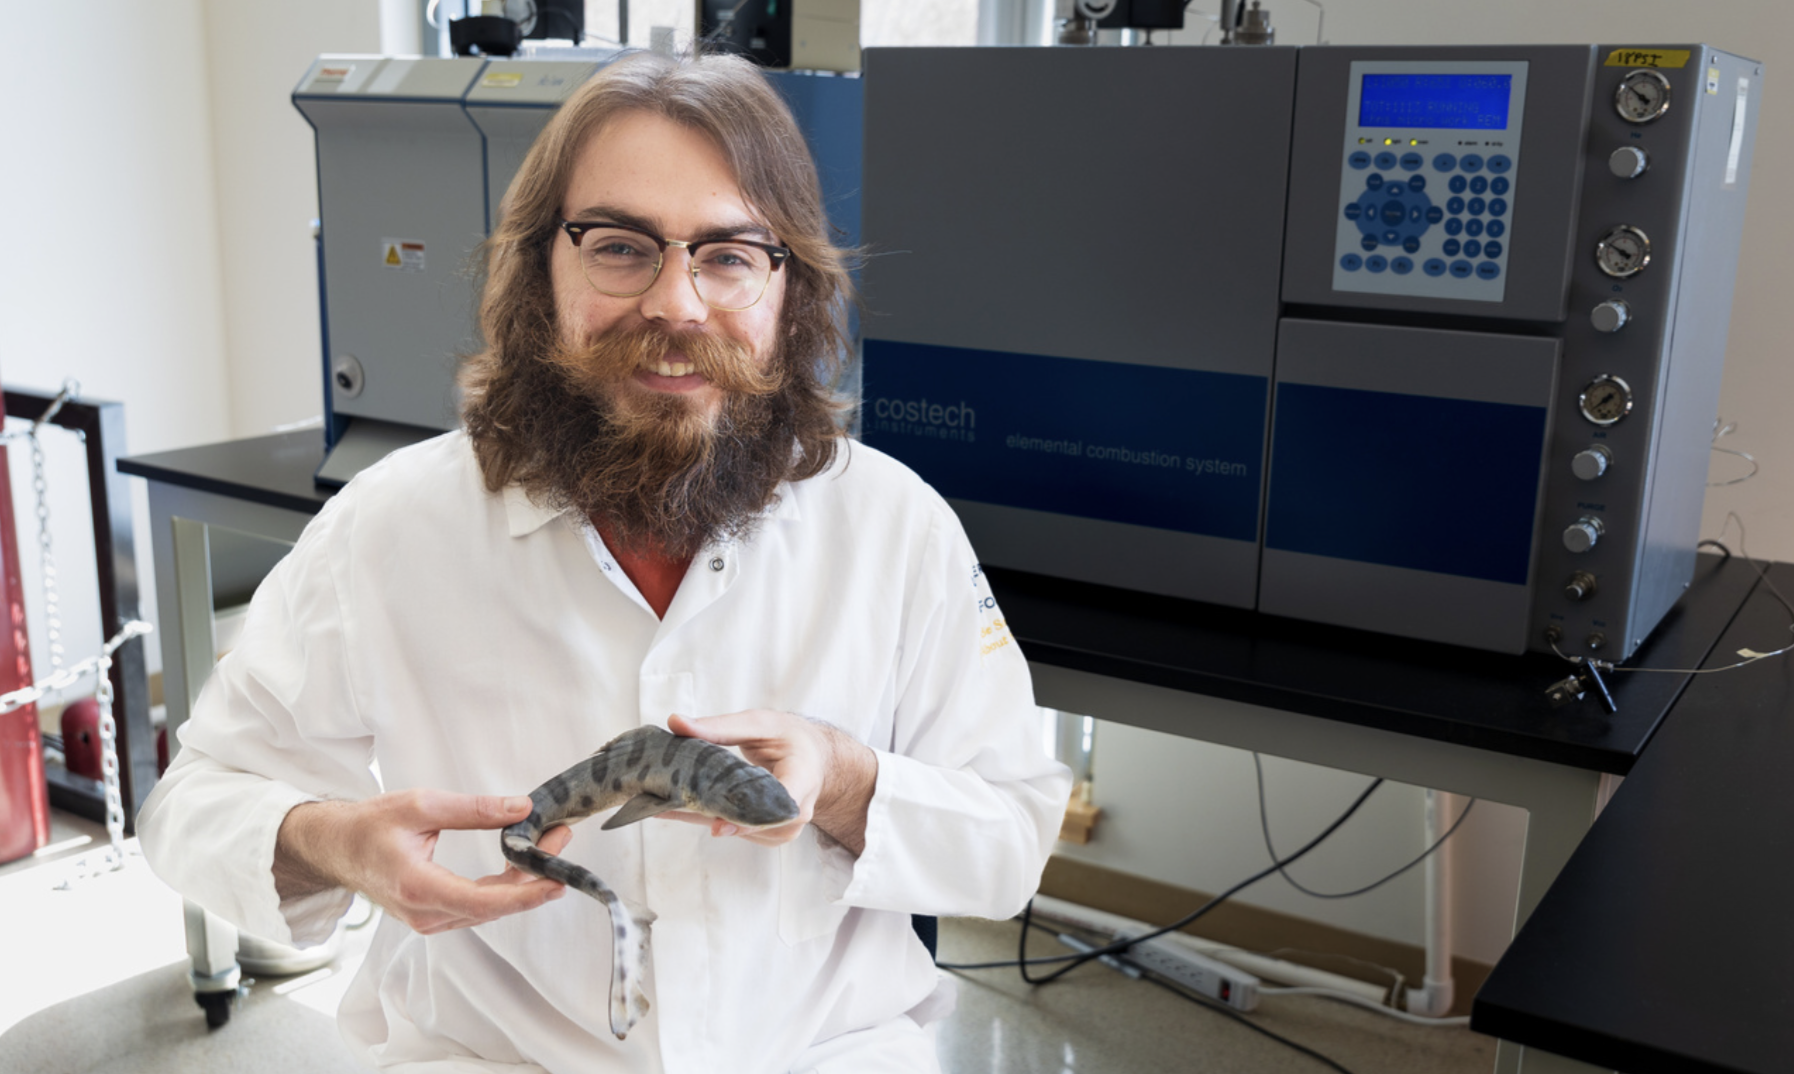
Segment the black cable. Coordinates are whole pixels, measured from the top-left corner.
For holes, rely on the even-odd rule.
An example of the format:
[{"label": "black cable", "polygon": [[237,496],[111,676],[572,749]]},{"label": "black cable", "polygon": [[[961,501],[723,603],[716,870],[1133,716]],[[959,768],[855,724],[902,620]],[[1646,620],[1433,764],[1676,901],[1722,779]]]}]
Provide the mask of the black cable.
[{"label": "black cable", "polygon": [[[1368,885],[1349,891],[1334,893],[1316,892],[1303,885],[1280,866],[1277,871],[1296,889],[1312,897],[1323,899],[1343,899],[1365,894],[1397,878],[1421,863],[1439,849],[1458,829],[1478,800],[1472,797],[1449,829],[1421,854],[1399,869]],[[1256,776],[1258,804],[1265,847],[1273,861],[1277,860],[1268,823],[1264,776],[1261,756],[1255,751],[1253,755]]]},{"label": "black cable", "polygon": [[1148,970],[1144,975],[1144,979],[1205,1008],[1227,1016],[1239,1024],[1310,1057],[1343,1074],[1354,1074],[1350,1070],[1322,1053],[1280,1035],[1254,1022],[1232,1008],[1186,990]]},{"label": "black cable", "polygon": [[1305,856],[1348,820],[1385,781],[1376,777],[1340,817],[1296,852],[1234,885],[1179,920],[1136,937],[1118,941],[1079,954],[1040,960],[1044,962],[1070,961],[1068,965],[1042,978],[1029,977],[1026,967],[1031,961],[1026,954],[1027,929],[1032,924],[1032,899],[1024,906],[1020,947],[1017,960],[982,964],[936,964],[947,969],[982,969],[1015,966],[1028,984],[1044,984],[1055,980],[1079,966],[1104,956],[1125,952],[1131,946],[1183,928],[1212,910],[1243,889]]}]

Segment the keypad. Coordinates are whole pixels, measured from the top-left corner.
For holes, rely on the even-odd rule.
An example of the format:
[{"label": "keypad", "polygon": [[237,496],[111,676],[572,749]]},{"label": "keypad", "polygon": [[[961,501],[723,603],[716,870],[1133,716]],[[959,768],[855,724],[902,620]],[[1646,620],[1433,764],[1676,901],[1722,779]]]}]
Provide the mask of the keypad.
[{"label": "keypad", "polygon": [[1434,278],[1497,280],[1506,270],[1506,222],[1512,203],[1514,161],[1507,154],[1355,150],[1344,158],[1348,169],[1363,176],[1361,187],[1355,178],[1346,190],[1358,189],[1358,197],[1343,204],[1343,215],[1360,233],[1356,250],[1342,250],[1337,263],[1344,272],[1401,275],[1418,274]]}]

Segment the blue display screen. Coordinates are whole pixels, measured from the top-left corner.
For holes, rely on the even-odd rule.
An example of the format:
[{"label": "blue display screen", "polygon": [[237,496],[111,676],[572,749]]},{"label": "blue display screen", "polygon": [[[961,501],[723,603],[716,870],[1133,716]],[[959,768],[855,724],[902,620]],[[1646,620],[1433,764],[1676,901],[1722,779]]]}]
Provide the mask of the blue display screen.
[{"label": "blue display screen", "polygon": [[1507,128],[1512,75],[1502,74],[1364,74],[1361,83],[1359,127],[1496,130]]}]

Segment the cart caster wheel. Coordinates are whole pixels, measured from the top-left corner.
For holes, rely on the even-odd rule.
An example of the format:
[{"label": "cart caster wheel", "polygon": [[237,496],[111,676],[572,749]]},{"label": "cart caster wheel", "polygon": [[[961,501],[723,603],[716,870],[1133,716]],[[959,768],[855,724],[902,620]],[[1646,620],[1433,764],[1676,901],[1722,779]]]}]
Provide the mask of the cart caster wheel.
[{"label": "cart caster wheel", "polygon": [[234,990],[219,992],[203,992],[195,993],[195,1001],[203,1008],[208,1028],[215,1029],[223,1026],[229,1021],[231,1013],[231,1002],[235,994]]}]

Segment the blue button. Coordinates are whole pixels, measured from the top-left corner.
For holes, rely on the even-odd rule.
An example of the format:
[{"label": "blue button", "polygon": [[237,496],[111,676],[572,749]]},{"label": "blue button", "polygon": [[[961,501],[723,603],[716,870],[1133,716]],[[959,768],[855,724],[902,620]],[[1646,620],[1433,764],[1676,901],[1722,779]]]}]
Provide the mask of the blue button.
[{"label": "blue button", "polygon": [[1407,222],[1412,225],[1420,225],[1423,232],[1425,229],[1425,222],[1428,208],[1419,204],[1409,205]]},{"label": "blue button", "polygon": [[1467,212],[1474,216],[1480,216],[1485,212],[1487,207],[1484,199],[1479,197],[1472,197],[1467,204]]},{"label": "blue button", "polygon": [[1382,255],[1373,255],[1366,258],[1364,264],[1366,270],[1372,273],[1382,273],[1388,266],[1388,262]]},{"label": "blue button", "polygon": [[1401,241],[1402,237],[1399,231],[1394,229],[1384,230],[1381,236],[1381,241],[1386,244],[1397,244]]},{"label": "blue button", "polygon": [[1384,178],[1381,174],[1373,173],[1366,177],[1366,188],[1372,191],[1380,190],[1384,183]]},{"label": "blue button", "polygon": [[1464,234],[1474,237],[1482,235],[1484,231],[1484,222],[1480,219],[1476,218],[1472,218],[1465,221]]},{"label": "blue button", "polygon": [[1460,197],[1451,197],[1446,204],[1446,208],[1449,213],[1456,214],[1461,214],[1465,209],[1465,200]]},{"label": "blue button", "polygon": [[1376,236],[1367,234],[1361,238],[1361,248],[1366,251],[1374,251],[1380,246]]},{"label": "blue button", "polygon": [[1480,195],[1486,192],[1489,184],[1486,178],[1480,175],[1471,180],[1469,187],[1471,193]]},{"label": "blue button", "polygon": [[1368,152],[1360,150],[1351,154],[1348,158],[1348,162],[1351,167],[1358,170],[1363,170],[1369,167],[1372,161],[1371,155]]},{"label": "blue button", "polygon": [[1463,255],[1470,258],[1475,258],[1482,255],[1482,245],[1480,241],[1472,239],[1463,243]]},{"label": "blue button", "polygon": [[1353,221],[1358,220],[1363,214],[1362,206],[1357,202],[1350,202],[1344,208],[1344,214],[1346,219]]},{"label": "blue button", "polygon": [[1414,266],[1410,258],[1403,256],[1398,256],[1390,261],[1390,267],[1392,271],[1399,275],[1406,275],[1410,273]]},{"label": "blue button", "polygon": [[1405,184],[1399,181],[1393,181],[1387,183],[1382,189],[1382,193],[1387,196],[1396,197],[1401,197],[1406,195],[1408,189]]},{"label": "blue button", "polygon": [[1467,154],[1460,159],[1460,168],[1467,173],[1474,173],[1482,170],[1484,163],[1483,159],[1480,155],[1472,154]]},{"label": "blue button", "polygon": [[1451,172],[1457,167],[1457,161],[1454,155],[1447,153],[1439,153],[1433,159],[1433,168],[1440,172]]},{"label": "blue button", "polygon": [[1483,261],[1476,266],[1476,273],[1481,279],[1490,280],[1499,277],[1501,269],[1499,265],[1491,261]]},{"label": "blue button", "polygon": [[1391,152],[1385,151],[1377,154],[1374,159],[1376,167],[1381,170],[1393,170],[1397,165],[1397,159],[1395,154]]},{"label": "blue button", "polygon": [[1456,278],[1467,278],[1474,272],[1473,267],[1468,261],[1462,260],[1456,260],[1450,264],[1449,268],[1450,274]]},{"label": "blue button", "polygon": [[1429,224],[1437,224],[1444,220],[1444,210],[1438,206],[1431,206],[1426,211],[1426,219]]},{"label": "blue button", "polygon": [[1483,255],[1489,259],[1499,258],[1503,252],[1503,248],[1500,242],[1493,240],[1489,240],[1483,244]]},{"label": "blue button", "polygon": [[1443,242],[1441,249],[1446,256],[1455,257],[1460,253],[1462,247],[1458,239],[1448,239]]},{"label": "blue button", "polygon": [[1447,270],[1446,262],[1438,258],[1431,258],[1424,262],[1422,267],[1427,276],[1438,277],[1444,275]]},{"label": "blue button", "polygon": [[1454,217],[1445,221],[1444,226],[1445,233],[1452,236],[1460,235],[1464,229],[1464,223],[1462,219]]},{"label": "blue button", "polygon": [[1490,157],[1487,162],[1488,170],[1494,174],[1505,174],[1511,169],[1512,165],[1511,159],[1504,155],[1497,154]]},{"label": "blue button", "polygon": [[1490,188],[1491,192],[1496,195],[1504,195],[1510,190],[1510,184],[1509,180],[1503,177],[1498,177],[1491,181]]},{"label": "blue button", "polygon": [[1458,175],[1452,177],[1448,183],[1448,187],[1451,192],[1455,194],[1463,194],[1467,188],[1468,181],[1464,176]]},{"label": "blue button", "polygon": [[1381,206],[1380,217],[1384,224],[1394,227],[1403,223],[1407,215],[1407,208],[1402,202],[1391,200],[1386,202]]},{"label": "blue button", "polygon": [[1423,191],[1428,183],[1424,175],[1412,175],[1407,182],[1410,190],[1417,193]]},{"label": "blue button", "polygon": [[1491,216],[1499,217],[1504,215],[1508,207],[1508,203],[1502,198],[1497,197],[1489,200],[1488,205],[1488,211]]},{"label": "blue button", "polygon": [[1363,266],[1363,259],[1357,253],[1347,253],[1340,260],[1340,265],[1345,271],[1352,272],[1358,271]]},{"label": "blue button", "polygon": [[1505,232],[1505,223],[1499,219],[1489,221],[1486,226],[1486,233],[1491,237],[1501,237]]},{"label": "blue button", "polygon": [[1424,166],[1424,158],[1418,152],[1410,152],[1402,155],[1400,159],[1400,165],[1404,170],[1412,172],[1417,171]]},{"label": "blue button", "polygon": [[1409,253],[1417,253],[1421,244],[1420,238],[1414,236],[1410,236],[1403,241],[1403,249]]}]

